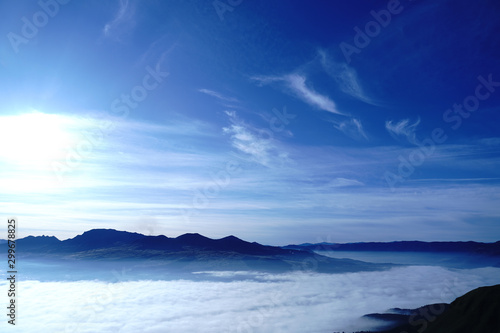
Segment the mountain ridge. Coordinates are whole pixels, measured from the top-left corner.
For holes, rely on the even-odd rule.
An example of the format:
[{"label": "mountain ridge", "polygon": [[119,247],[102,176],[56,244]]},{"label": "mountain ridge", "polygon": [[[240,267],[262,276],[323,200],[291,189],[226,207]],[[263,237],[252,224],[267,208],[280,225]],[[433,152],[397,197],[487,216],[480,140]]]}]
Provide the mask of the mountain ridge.
[{"label": "mountain ridge", "polygon": [[347,243],[317,243],[315,244],[307,243],[295,245],[291,244],[283,247],[289,249],[299,249],[313,251],[359,251],[382,252],[386,251],[407,252],[460,252],[475,253],[493,255],[500,255],[500,241],[489,243],[470,241],[435,241],[431,242],[417,241],[395,241],[391,242],[369,242]]},{"label": "mountain ridge", "polygon": [[70,239],[59,241],[56,237],[38,236],[29,236],[17,240],[19,255],[26,257],[46,259],[81,260],[111,260],[116,261],[139,260],[146,261],[152,264],[151,260],[173,267],[181,267],[194,270],[227,269],[260,270],[276,272],[281,272],[297,270],[313,270],[317,272],[328,273],[381,270],[396,266],[391,264],[377,264],[347,259],[341,259],[331,258],[307,251],[264,245],[254,242],[248,242],[231,235],[218,239],[212,239],[196,233],[183,234],[175,238],[170,238],[164,235],[152,236],[112,229],[92,229]]},{"label": "mountain ridge", "polygon": [[54,236],[28,236],[17,240],[18,244],[25,248],[23,250],[37,250],[51,246],[58,245],[61,252],[68,251],[82,251],[109,248],[125,245],[145,249],[152,245],[157,249],[160,248],[173,251],[196,249],[202,249],[216,251],[226,251],[231,250],[247,254],[252,254],[265,253],[269,251],[275,254],[285,254],[289,253],[302,252],[301,250],[283,249],[279,247],[263,245],[255,242],[248,242],[232,235],[217,239],[209,238],[198,233],[186,233],[173,238],[163,235],[153,236],[149,236],[134,232],[123,231],[112,229],[92,229],[72,238],[61,241]]},{"label": "mountain ridge", "polygon": [[[259,250],[272,249],[294,250],[310,252],[315,251],[359,251],[382,252],[390,251],[403,252],[444,252],[475,253],[489,255],[500,255],[500,241],[489,243],[470,241],[435,241],[431,242],[419,241],[366,242],[344,243],[329,243],[325,242],[315,243],[292,244],[284,246],[275,246],[263,245],[256,242],[247,242],[233,235],[226,236],[218,239],[209,238],[198,233],[186,233],[173,238],[163,235],[149,236],[135,232],[124,231],[108,228],[90,229],[72,238],[61,240],[54,236],[28,236],[17,240],[20,244],[25,245],[30,249],[38,247],[44,248],[58,244],[64,249],[71,250],[85,250],[114,247],[131,243],[135,246],[142,248],[156,244],[157,249],[162,247],[166,249],[177,250],[181,247],[192,246],[200,248],[227,250],[235,246],[240,246],[251,252]],[[4,239],[0,244],[6,242]],[[275,250],[276,253],[281,251]]]}]

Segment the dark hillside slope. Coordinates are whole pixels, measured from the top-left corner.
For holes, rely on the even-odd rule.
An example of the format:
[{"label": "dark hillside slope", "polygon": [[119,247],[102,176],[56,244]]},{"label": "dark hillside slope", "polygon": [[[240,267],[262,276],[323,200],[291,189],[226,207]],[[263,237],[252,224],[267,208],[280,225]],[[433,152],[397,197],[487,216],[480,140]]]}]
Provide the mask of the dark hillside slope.
[{"label": "dark hillside slope", "polygon": [[435,322],[431,323],[425,333],[439,333],[443,332],[450,333],[500,333],[500,285],[496,285],[489,287],[482,287],[474,290],[457,299],[451,303],[449,309],[437,318]]},{"label": "dark hillside slope", "polygon": [[[382,333],[400,333],[404,332],[409,333],[500,333],[500,285],[494,286],[482,287],[471,291],[457,299],[448,305],[443,304],[429,305],[414,310],[410,310],[406,318],[398,318],[398,323],[405,322],[391,329],[379,332]],[[396,322],[386,315],[376,314],[366,315],[371,318],[387,319],[387,323]]]}]

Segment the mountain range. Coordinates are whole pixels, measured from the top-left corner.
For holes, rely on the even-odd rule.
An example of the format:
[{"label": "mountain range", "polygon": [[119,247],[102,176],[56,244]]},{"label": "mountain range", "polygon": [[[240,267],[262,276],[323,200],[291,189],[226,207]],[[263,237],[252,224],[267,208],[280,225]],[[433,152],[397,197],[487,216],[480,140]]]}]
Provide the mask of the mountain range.
[{"label": "mountain range", "polygon": [[[329,243],[289,245],[284,247],[262,245],[255,242],[248,242],[231,235],[220,239],[212,239],[196,233],[189,233],[173,238],[162,235],[156,236],[149,236],[138,233],[108,229],[93,229],[70,239],[60,240],[53,236],[30,236],[17,240],[18,255],[25,258],[72,260],[114,261],[135,260],[160,262],[170,268],[182,269],[190,271],[203,270],[254,270],[276,272],[283,272],[297,270],[309,270],[325,273],[336,273],[381,270],[396,266],[392,264],[369,263],[357,260],[331,258],[317,253],[314,251],[357,251],[444,252],[470,253],[491,256],[495,259],[500,256],[500,242],[492,243],[464,242],[421,242],[417,241],[380,243],[358,243],[336,244]],[[486,264],[494,266],[500,263],[495,262]]]},{"label": "mountain range", "polygon": [[395,266],[390,264],[377,264],[347,259],[334,259],[308,251],[268,246],[242,240],[234,236],[229,236],[219,239],[211,239],[196,233],[189,233],[173,238],[162,236],[149,236],[137,233],[107,229],[93,229],[73,238],[62,241],[53,236],[30,236],[17,240],[17,247],[18,255],[26,259],[43,259],[109,261],[117,261],[138,260],[152,264],[157,267],[159,262],[165,267],[191,271],[208,270],[254,270],[276,272],[303,270],[330,273],[382,270]]}]

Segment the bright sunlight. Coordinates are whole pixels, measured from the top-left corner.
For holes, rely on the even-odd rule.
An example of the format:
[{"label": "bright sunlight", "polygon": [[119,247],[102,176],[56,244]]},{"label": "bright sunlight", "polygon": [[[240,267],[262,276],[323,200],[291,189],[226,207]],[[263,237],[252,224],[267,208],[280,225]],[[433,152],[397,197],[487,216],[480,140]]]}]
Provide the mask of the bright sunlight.
[{"label": "bright sunlight", "polygon": [[52,161],[61,158],[71,145],[74,138],[72,136],[69,130],[72,120],[64,116],[39,112],[37,111],[28,113],[16,115],[0,116],[0,139],[2,143],[0,146],[0,159],[10,163],[28,165],[33,168],[39,169],[48,167]]}]

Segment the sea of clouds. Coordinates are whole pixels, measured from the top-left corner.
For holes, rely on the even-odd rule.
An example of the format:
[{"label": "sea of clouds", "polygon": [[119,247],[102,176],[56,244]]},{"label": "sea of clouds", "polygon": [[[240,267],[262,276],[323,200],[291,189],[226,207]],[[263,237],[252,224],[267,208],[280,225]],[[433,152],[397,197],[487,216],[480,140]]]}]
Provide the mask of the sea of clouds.
[{"label": "sea of clouds", "polygon": [[[451,269],[433,266],[404,266],[385,271],[336,274],[323,274],[300,272],[277,274],[238,272],[198,272],[196,279],[162,280],[144,280],[116,282],[93,280],[42,282],[33,280],[18,282],[17,312],[16,328],[8,327],[6,314],[0,324],[2,332],[55,332],[67,333],[72,332],[132,332],[165,333],[172,332],[237,333],[242,332],[289,333],[349,331],[365,328],[360,318],[364,314],[384,311],[394,307],[413,308],[429,303],[448,302],[477,287],[500,283],[500,268],[491,267],[465,270]],[[8,291],[7,280],[0,281],[0,290]]]}]

